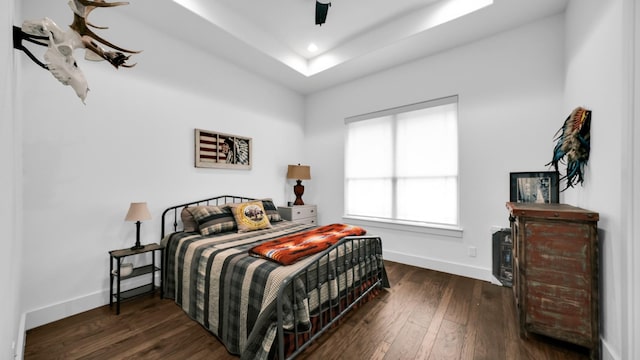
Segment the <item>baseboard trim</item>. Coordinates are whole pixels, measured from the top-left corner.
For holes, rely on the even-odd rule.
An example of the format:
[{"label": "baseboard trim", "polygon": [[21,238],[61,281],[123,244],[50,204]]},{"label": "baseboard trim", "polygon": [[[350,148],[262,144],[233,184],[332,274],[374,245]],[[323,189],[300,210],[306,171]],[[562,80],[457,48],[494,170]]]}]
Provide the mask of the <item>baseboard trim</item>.
[{"label": "baseboard trim", "polygon": [[26,313],[26,329],[29,330],[70,316],[108,304],[109,291],[101,291],[72,299],[54,304],[30,311]]},{"label": "baseboard trim", "polygon": [[19,326],[18,333],[18,337],[14,346],[13,353],[14,359],[19,360],[23,360],[24,356],[24,352],[26,341],[26,330],[25,326],[26,322],[26,313],[22,313]]},{"label": "baseboard trim", "polygon": [[613,351],[605,340],[601,338],[601,359],[604,360],[621,360],[622,358],[617,353]]},{"label": "baseboard trim", "polygon": [[417,256],[410,254],[394,251],[383,250],[384,259],[405,264],[419,267],[443,272],[476,279],[493,283],[497,285],[501,285],[493,276],[491,269],[482,268],[468,265],[450,262],[446,262],[436,259]]},{"label": "baseboard trim", "polygon": [[[25,328],[28,330],[71,316],[109,304],[109,299],[110,293],[108,289],[89,294],[29,311],[25,313]],[[132,278],[122,286],[122,291],[146,284],[148,284],[149,280]],[[156,284],[160,283],[160,277],[158,273],[156,276]]]}]

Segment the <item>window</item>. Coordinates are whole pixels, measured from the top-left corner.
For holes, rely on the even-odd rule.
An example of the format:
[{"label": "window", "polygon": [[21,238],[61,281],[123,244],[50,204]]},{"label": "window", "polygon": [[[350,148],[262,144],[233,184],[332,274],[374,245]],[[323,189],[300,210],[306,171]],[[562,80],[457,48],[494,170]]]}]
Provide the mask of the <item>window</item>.
[{"label": "window", "polygon": [[345,174],[345,216],[401,222],[439,224],[453,226],[458,226],[458,161],[457,96],[444,98],[353,117],[346,119]]}]

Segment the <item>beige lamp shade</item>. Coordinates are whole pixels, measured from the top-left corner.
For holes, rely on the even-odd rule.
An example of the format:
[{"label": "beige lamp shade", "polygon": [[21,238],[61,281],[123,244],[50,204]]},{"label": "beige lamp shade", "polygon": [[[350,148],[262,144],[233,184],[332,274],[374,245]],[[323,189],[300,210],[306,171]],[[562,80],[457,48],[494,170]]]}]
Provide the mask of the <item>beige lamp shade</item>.
[{"label": "beige lamp shade", "polygon": [[287,178],[290,179],[303,180],[307,180],[311,179],[310,172],[310,166],[306,165],[302,165],[298,164],[299,165],[288,165]]},{"label": "beige lamp shade", "polygon": [[146,202],[135,202],[130,204],[130,207],[124,221],[134,221],[132,222],[147,220],[151,220],[151,215],[148,209]]}]

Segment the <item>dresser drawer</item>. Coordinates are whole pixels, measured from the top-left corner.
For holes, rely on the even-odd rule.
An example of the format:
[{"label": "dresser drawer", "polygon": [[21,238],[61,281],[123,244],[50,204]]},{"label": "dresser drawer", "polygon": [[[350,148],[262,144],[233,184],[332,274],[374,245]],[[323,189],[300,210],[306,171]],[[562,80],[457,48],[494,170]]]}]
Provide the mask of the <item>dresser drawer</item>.
[{"label": "dresser drawer", "polygon": [[307,224],[311,224],[315,225],[317,222],[317,217],[313,216],[314,217],[310,217],[298,219],[292,220],[298,223]]},{"label": "dresser drawer", "polygon": [[316,215],[316,206],[293,206],[291,212],[291,220],[296,220],[311,217],[315,217]]},{"label": "dresser drawer", "polygon": [[293,221],[305,223],[315,223],[317,219],[317,205],[293,205],[295,206],[279,207],[278,210],[280,214],[283,219]]}]

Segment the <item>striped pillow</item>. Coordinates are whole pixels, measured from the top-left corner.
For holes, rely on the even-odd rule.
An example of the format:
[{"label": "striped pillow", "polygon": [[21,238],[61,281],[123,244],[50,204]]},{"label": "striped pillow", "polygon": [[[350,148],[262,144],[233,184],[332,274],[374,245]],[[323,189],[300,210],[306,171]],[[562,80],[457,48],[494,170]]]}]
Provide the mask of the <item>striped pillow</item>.
[{"label": "striped pillow", "polygon": [[235,230],[237,227],[234,217],[228,206],[195,206],[197,207],[188,208],[198,225],[201,235],[208,235]]},{"label": "striped pillow", "polygon": [[273,202],[272,199],[268,198],[269,199],[263,199],[261,200],[263,204],[264,209],[269,218],[270,222],[275,222],[282,221],[281,215],[279,213],[277,208]]}]

